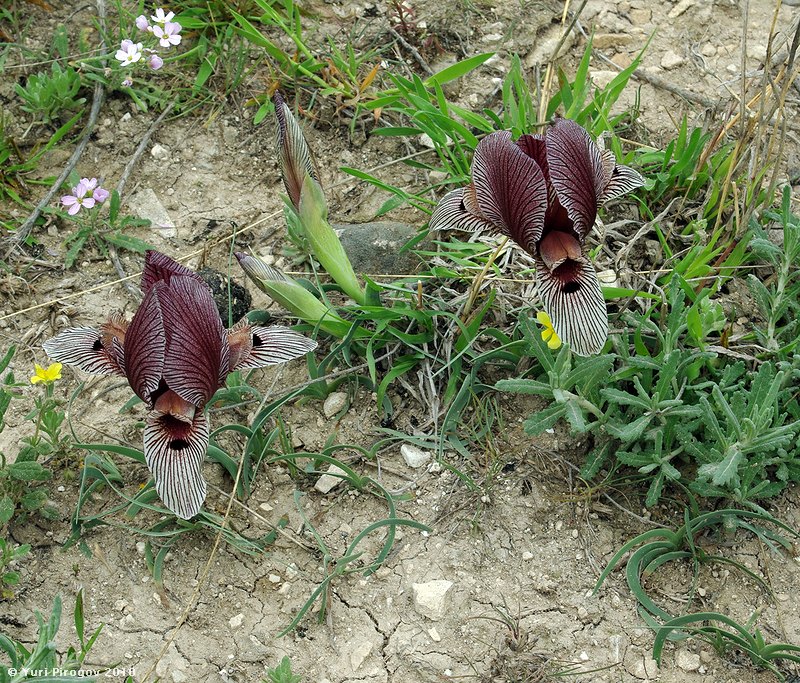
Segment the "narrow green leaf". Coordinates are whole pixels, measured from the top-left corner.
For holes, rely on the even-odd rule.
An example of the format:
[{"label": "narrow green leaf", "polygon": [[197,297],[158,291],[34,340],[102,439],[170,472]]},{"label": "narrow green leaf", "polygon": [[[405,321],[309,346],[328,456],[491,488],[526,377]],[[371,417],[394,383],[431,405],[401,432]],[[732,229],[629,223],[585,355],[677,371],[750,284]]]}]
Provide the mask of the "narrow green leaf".
[{"label": "narrow green leaf", "polygon": [[429,77],[424,81],[424,85],[427,89],[435,84],[442,85],[463,76],[489,60],[495,53],[491,52],[476,55],[460,61],[443,69]]}]

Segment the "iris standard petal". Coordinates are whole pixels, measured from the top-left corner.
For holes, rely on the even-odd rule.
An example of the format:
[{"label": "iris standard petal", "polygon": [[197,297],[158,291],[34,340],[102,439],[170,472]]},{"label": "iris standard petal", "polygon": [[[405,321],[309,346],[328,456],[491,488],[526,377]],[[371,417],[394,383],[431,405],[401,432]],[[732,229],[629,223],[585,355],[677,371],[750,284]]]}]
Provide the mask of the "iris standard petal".
[{"label": "iris standard petal", "polygon": [[550,178],[560,203],[566,210],[580,239],[584,239],[594,224],[596,218],[599,198],[602,193],[605,182],[602,157],[599,148],[582,127],[573,121],[566,119],[557,119],[554,125],[546,131],[547,156]]},{"label": "iris standard petal", "polygon": [[577,355],[586,356],[600,352],[605,343],[608,335],[608,317],[605,303],[595,271],[588,259],[582,257],[576,261],[570,260],[560,267],[551,272],[540,258],[535,259],[538,282],[538,290],[545,310],[549,315],[556,334],[563,342],[568,344]]},{"label": "iris standard petal", "polygon": [[153,476],[157,493],[166,506],[181,519],[189,519],[198,513],[206,497],[206,484],[202,476],[201,469],[208,444],[209,428],[203,411],[197,410],[191,424],[161,412],[153,411],[148,416],[144,432],[144,447],[145,461]]},{"label": "iris standard petal", "polygon": [[276,92],[273,97],[277,122],[277,130],[276,141],[280,168],[283,181],[288,195],[294,207],[299,210],[300,200],[303,184],[307,175],[319,182],[312,155],[301,129],[280,93]]},{"label": "iris standard petal", "polygon": [[124,353],[124,367],[129,383],[136,394],[151,407],[153,403],[152,395],[158,390],[162,377],[165,356],[166,338],[159,296],[159,290],[163,291],[166,285],[161,281],[149,289],[129,325],[125,336]]},{"label": "iris standard petal", "polygon": [[549,175],[549,167],[547,159],[547,150],[545,136],[537,134],[523,134],[516,140],[515,144],[528,156],[534,160],[541,170],[548,189],[548,195],[554,192]]},{"label": "iris standard petal", "polygon": [[151,291],[158,291],[166,336],[163,376],[167,386],[186,400],[197,406],[203,406],[224,382],[229,370],[229,351],[225,332],[210,291],[206,284],[185,276],[172,276],[169,285],[157,283]]},{"label": "iris standard petal", "polygon": [[522,247],[531,253],[535,253],[535,244],[542,233],[547,206],[547,191],[544,176],[536,162],[511,141],[511,132],[499,131],[486,136],[477,146],[473,160],[472,173],[476,199],[481,215],[501,232],[509,236]]},{"label": "iris standard petal", "polygon": [[145,262],[142,275],[141,286],[142,291],[146,294],[148,291],[156,282],[163,281],[168,284],[173,276],[179,276],[190,277],[200,283],[204,282],[198,274],[162,253],[152,250],[148,250],[145,254]]},{"label": "iris standard petal", "polygon": [[439,203],[429,221],[429,231],[435,231],[449,229],[471,232],[482,230],[496,230],[492,224],[467,211],[463,202],[465,188],[459,188],[448,193]]}]

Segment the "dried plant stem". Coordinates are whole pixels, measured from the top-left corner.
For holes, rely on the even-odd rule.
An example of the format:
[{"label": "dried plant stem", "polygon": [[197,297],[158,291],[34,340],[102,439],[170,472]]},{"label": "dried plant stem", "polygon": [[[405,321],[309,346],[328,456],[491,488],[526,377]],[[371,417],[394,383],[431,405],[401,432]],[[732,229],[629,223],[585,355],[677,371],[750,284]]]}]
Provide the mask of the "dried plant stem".
[{"label": "dried plant stem", "polygon": [[388,30],[389,32],[407,52],[409,52],[417,63],[428,76],[433,75],[433,71],[417,49],[406,40],[400,34],[395,28],[390,26]]},{"label": "dried plant stem", "polygon": [[[568,36],[576,25],[581,14],[586,5],[588,0],[583,0],[574,14],[572,19],[564,32],[548,62],[547,68],[540,96],[538,120],[543,122],[546,117],[546,112],[554,71],[553,66]],[[570,0],[566,0],[562,15],[561,24],[564,25],[567,16]]]},{"label": "dried plant stem", "polygon": [[473,279],[468,298],[461,313],[462,316],[465,320],[472,308],[478,295],[479,291],[487,273],[509,240],[507,236],[493,252],[477,277]]},{"label": "dried plant stem", "polygon": [[93,100],[88,120],[81,139],[76,146],[60,175],[29,216],[11,238],[12,245],[5,255],[6,259],[17,248],[26,241],[35,223],[42,211],[52,200],[75,167],[87,145],[96,124],[104,95],[104,86],[96,81],[94,91]]}]

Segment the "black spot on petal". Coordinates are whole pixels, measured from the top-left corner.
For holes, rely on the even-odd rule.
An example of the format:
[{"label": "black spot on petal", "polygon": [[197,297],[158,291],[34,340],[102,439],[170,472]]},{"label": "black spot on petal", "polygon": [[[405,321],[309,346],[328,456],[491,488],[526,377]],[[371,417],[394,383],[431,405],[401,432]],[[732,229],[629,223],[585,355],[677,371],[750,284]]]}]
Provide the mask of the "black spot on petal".
[{"label": "black spot on petal", "polygon": [[170,441],[170,449],[174,450],[179,451],[183,450],[189,447],[189,443],[183,439],[174,439]]},{"label": "black spot on petal", "polygon": [[94,351],[99,351],[103,349],[103,346],[102,341],[99,337],[93,344],[92,349]]},{"label": "black spot on petal", "polygon": [[569,282],[565,284],[562,288],[562,292],[569,294],[573,293],[579,290],[582,284],[578,281],[572,281],[574,282]]}]

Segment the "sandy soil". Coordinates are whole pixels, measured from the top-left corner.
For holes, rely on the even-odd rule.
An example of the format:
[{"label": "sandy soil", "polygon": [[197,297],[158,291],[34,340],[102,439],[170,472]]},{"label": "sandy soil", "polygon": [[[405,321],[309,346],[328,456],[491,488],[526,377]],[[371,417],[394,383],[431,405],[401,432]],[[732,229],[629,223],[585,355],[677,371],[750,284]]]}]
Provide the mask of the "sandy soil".
[{"label": "sandy soil", "polygon": [[[47,612],[59,592],[70,615],[77,590],[84,589],[88,626],[105,625],[86,665],[134,667],[139,681],[153,668],[162,681],[257,681],[286,654],[305,682],[536,681],[563,671],[565,680],[712,683],[775,680],[696,640],[668,646],[661,670],[649,659],[654,635],[642,622],[620,571],[594,596],[596,578],[616,548],[657,521],[671,523],[667,508],[644,512],[634,490],[614,493],[615,506],[605,498],[586,500],[571,464],[581,464],[581,444],[562,430],[535,440],[522,432],[521,419],[539,405],[501,398],[505,426],[496,433],[494,467],[465,463],[481,486],[472,492],[450,470],[433,461],[418,469],[408,467],[396,446],[379,454],[380,470],[359,461],[357,467],[403,497],[397,514],[430,526],[430,532],[398,528],[396,545],[382,568],[367,578],[356,572],[333,581],[323,624],[310,613],[293,634],[277,638],[329,570],[308,529],[311,523],[336,559],[360,531],[387,514],[385,500],[340,486],[325,495],[313,489],[315,477],[292,478],[284,466],[263,469],[246,507],[234,505],[230,525],[252,539],[285,520],[285,533],[262,554],[249,555],[223,543],[214,554],[207,580],[201,581],[215,538],[207,533],[184,534],[166,557],[163,590],[154,583],[143,553],[145,537],[120,524],[95,528],[83,536],[92,556],[62,548],[75,506],[80,453],[57,474],[50,497],[63,519],[50,523],[37,519],[8,529],[13,540],[33,544],[33,554],[21,564],[22,584],[14,601],[0,603],[2,632],[28,643],[36,638],[35,610]],[[218,241],[239,226],[236,244],[264,254],[277,250],[282,230],[280,187],[270,126],[255,127],[238,94],[213,117],[169,119],[156,131],[151,148],[135,171],[125,197],[132,211],[154,196],[175,224],[175,234],[156,228],[136,233],[173,257],[208,250],[204,262],[225,271],[229,245]],[[734,1],[589,0],[580,18],[583,30],[595,33],[595,45],[617,65],[626,66],[655,31],[643,68],[708,99],[727,101],[740,76],[741,8]],[[38,264],[21,276],[23,259],[0,282],[0,349],[16,342],[15,374],[26,378],[34,361],[43,362],[42,341],[67,324],[96,325],[113,309],[134,310],[136,303],[119,282],[111,263],[87,254],[73,271],[64,272],[61,228],[55,224],[39,235]],[[468,108],[481,109],[517,51],[530,73],[546,62],[561,34],[561,3],[500,1],[452,5],[425,0],[413,4],[417,16],[448,50],[441,61],[492,49],[499,55],[451,94]],[[729,613],[744,622],[756,611],[770,639],[800,643],[800,608],[796,599],[800,558],[777,556],[758,543],[738,538],[726,551],[769,581],[776,601],[739,574],[717,566],[701,568],[696,607]],[[386,138],[354,136],[336,122],[329,126],[306,127],[326,184],[333,218],[355,222],[370,219],[387,196],[338,172],[341,165],[369,169],[405,152]],[[379,438],[374,398],[345,384],[352,405],[340,419],[325,417],[321,402],[309,401],[283,411],[298,448],[319,449],[333,432],[338,443],[369,446]],[[112,186],[155,114],[138,112],[131,102],[117,96],[104,104],[97,132],[77,168],[82,175],[103,175]],[[139,413],[118,415],[130,389],[108,380],[91,380],[72,403],[74,429],[83,441],[140,443]],[[630,106],[640,84],[641,125],[655,144],[671,135],[684,111],[700,122],[706,110],[645,82],[631,85],[617,106]],[[318,35],[345,36],[349,22],[368,25],[372,36],[386,35],[386,7],[360,0],[310,4],[324,21]],[[774,2],[750,0],[746,53],[750,70],[765,56]],[[667,567],[649,587],[662,603],[678,610],[691,582],[691,567]],[[21,401],[12,405],[0,449],[13,458],[18,440],[31,430]],[[216,464],[204,470],[211,485],[207,508],[224,514],[231,483]],[[265,389],[304,382],[306,369],[299,362],[279,372],[261,371],[253,381]],[[52,13],[29,6],[42,28],[64,22],[75,12],[88,22],[88,10],[67,2]],[[800,528],[800,508],[796,489],[772,504],[783,520]],[[394,167],[375,172],[399,186],[416,187],[423,181],[413,170]],[[148,479],[146,469],[118,459],[129,495]],[[71,150],[63,148],[46,159],[42,175],[58,173]],[[566,41],[566,70],[583,52],[583,38]],[[56,389],[67,397],[83,378],[69,371]],[[0,97],[13,113],[12,78],[0,78]],[[32,30],[27,47],[47,49],[48,31]],[[397,421],[409,425],[419,407],[405,400]],[[598,60],[592,65],[595,80],[608,79],[612,67]],[[408,208],[391,217],[419,224],[426,219]],[[786,168],[797,167],[800,147],[790,140]],[[781,7],[776,25],[789,29],[793,9]],[[365,541],[366,558],[378,552],[380,533]],[[139,272],[140,258],[121,255],[128,273]],[[107,490],[92,502],[97,510],[116,501]],[[214,420],[252,418],[247,407]],[[64,616],[63,643],[74,640],[70,620]],[[158,520],[141,514],[131,524],[147,527]],[[253,291],[255,307],[267,306],[267,298]],[[175,632],[180,615],[191,605],[187,621]],[[301,490],[302,517],[293,496]]]}]

